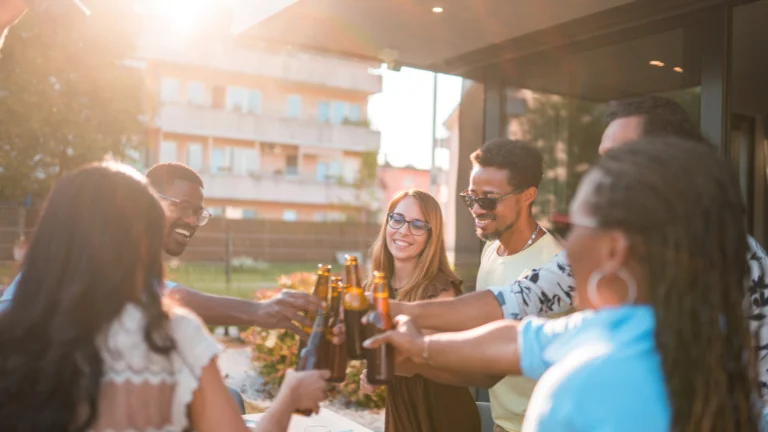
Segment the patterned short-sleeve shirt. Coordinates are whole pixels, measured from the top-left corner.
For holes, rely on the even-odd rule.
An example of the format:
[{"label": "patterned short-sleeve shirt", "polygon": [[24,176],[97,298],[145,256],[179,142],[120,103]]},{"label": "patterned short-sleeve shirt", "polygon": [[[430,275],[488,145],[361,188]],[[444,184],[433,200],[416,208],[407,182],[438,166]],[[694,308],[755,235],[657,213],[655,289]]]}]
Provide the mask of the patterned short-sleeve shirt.
[{"label": "patterned short-sleeve shirt", "polygon": [[[564,251],[557,255],[546,265],[532,271],[525,277],[505,286],[488,288],[494,293],[506,319],[519,319],[531,315],[552,315],[568,311],[572,307],[575,283]],[[750,280],[745,289],[749,299],[749,318],[753,332],[759,335],[755,342],[759,363],[759,374],[760,386],[764,399],[768,401],[768,344],[761,345],[760,340],[768,340],[768,282],[766,278],[768,271],[768,257],[763,249],[754,238],[748,237],[748,260],[750,272]]]}]

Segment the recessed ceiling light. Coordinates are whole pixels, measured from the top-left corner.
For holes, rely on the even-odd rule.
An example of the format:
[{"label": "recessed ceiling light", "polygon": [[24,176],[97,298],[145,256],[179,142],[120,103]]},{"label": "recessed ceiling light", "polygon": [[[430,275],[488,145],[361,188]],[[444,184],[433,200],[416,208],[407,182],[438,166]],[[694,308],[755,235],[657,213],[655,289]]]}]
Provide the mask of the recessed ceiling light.
[{"label": "recessed ceiling light", "polygon": [[676,72],[681,73],[683,72],[683,69],[681,67],[677,66],[672,69]]},{"label": "recessed ceiling light", "polygon": [[665,65],[663,62],[657,60],[653,60],[648,63],[653,66],[662,67]]},{"label": "recessed ceiling light", "polygon": [[441,7],[437,6],[435,7],[433,7],[432,10],[433,13],[441,13],[445,10]]}]

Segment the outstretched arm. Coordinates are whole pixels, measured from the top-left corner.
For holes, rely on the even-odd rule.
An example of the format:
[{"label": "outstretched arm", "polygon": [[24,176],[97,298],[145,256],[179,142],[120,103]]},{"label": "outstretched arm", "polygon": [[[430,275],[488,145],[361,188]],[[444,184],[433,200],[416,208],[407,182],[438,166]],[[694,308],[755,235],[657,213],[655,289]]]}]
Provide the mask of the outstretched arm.
[{"label": "outstretched arm", "polygon": [[180,285],[176,285],[168,290],[167,295],[183,306],[199,315],[207,325],[217,325],[254,326],[270,329],[287,329],[301,335],[306,333],[296,323],[309,327],[313,324],[304,316],[299,314],[299,311],[314,310],[321,306],[321,301],[316,297],[306,293],[296,291],[284,290],[270,300],[258,302],[207,294]]},{"label": "outstretched arm", "polygon": [[461,332],[449,333],[441,333],[425,336],[408,316],[399,316],[396,320],[398,328],[367,340],[364,344],[366,348],[375,348],[384,343],[389,343],[396,347],[398,358],[407,358],[418,364],[426,364],[430,366],[443,369],[464,371],[502,376],[520,374],[520,361],[517,340],[518,321],[507,320],[490,323],[477,328]]},{"label": "outstretched arm", "polygon": [[505,286],[493,287],[485,291],[468,294],[451,300],[433,301],[423,301],[407,304],[394,301],[390,301],[390,309],[393,316],[400,314],[408,315],[421,328],[426,328],[438,331],[459,331],[474,328],[501,319],[520,319],[529,315],[546,315],[566,312],[572,307],[574,282],[563,251],[542,267],[534,270],[528,275]]}]

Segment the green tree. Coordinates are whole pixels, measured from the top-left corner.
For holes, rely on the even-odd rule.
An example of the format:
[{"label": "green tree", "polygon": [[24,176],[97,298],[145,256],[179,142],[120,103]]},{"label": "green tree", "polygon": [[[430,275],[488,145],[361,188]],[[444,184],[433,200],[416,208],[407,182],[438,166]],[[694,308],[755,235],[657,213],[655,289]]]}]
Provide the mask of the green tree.
[{"label": "green tree", "polygon": [[47,9],[31,11],[11,30],[0,57],[0,201],[18,200],[30,194],[38,197],[46,194],[52,183],[64,173],[85,163],[101,159],[109,154],[121,159],[130,149],[143,144],[145,131],[141,116],[144,111],[143,77],[140,70],[126,65],[125,61],[135,50],[134,42],[138,23],[130,9],[131,2],[119,0],[95,0],[87,3],[93,14],[87,16],[74,7],[68,10],[61,7],[64,2],[49,2],[52,6]]}]

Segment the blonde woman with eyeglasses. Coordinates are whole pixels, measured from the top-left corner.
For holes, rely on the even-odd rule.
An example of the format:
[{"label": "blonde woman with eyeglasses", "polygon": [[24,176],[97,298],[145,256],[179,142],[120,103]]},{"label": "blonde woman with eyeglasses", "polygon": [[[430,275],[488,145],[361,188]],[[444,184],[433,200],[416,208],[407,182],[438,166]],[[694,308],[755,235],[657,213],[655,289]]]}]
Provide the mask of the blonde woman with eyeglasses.
[{"label": "blonde woman with eyeglasses", "polygon": [[[397,193],[388,205],[386,219],[382,225],[380,233],[371,250],[372,270],[386,273],[390,283],[390,296],[398,300],[410,302],[423,300],[452,298],[461,294],[462,282],[450,267],[445,248],[442,213],[439,204],[430,194],[419,190],[410,190]],[[385,432],[480,432],[480,420],[476,405],[467,388],[442,384],[410,372],[398,364],[395,377],[387,389]],[[361,376],[361,392],[368,393],[375,391],[375,387],[367,383],[365,370]]]}]

